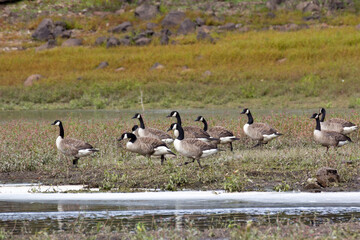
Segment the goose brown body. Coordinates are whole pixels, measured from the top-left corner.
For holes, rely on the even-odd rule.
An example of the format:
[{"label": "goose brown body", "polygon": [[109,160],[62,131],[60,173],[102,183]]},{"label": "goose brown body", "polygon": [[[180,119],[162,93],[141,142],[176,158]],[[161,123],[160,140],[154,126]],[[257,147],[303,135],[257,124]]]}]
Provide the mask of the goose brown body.
[{"label": "goose brown body", "polygon": [[166,155],[170,154],[171,155],[175,155],[167,146],[164,142],[160,140],[155,138],[145,137],[136,137],[135,134],[131,133],[124,133],[119,140],[120,141],[124,139],[129,139],[131,140],[126,143],[126,149],[130,151],[130,152],[137,153],[144,156],[148,157],[155,156],[160,156],[161,158],[161,164],[163,164]]},{"label": "goose brown body", "polygon": [[332,131],[344,134],[348,134],[352,132],[357,130],[358,128],[355,124],[349,121],[339,118],[332,118],[326,121],[325,122],[326,110],[323,108],[321,108],[320,111],[319,116],[321,116],[320,122],[321,126],[321,129],[325,131]]}]

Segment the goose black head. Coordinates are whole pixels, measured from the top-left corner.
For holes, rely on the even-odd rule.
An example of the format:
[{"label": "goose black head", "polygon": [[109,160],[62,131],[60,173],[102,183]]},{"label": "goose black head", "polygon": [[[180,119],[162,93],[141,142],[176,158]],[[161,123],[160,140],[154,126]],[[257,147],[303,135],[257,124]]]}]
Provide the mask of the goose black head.
[{"label": "goose black head", "polygon": [[309,118],[311,119],[315,119],[319,118],[319,114],[317,113],[313,113],[313,115]]},{"label": "goose black head", "polygon": [[173,111],[166,117],[174,117],[178,116],[179,113],[177,111]]},{"label": "goose black head", "polygon": [[247,108],[244,108],[242,112],[239,114],[249,114],[250,112],[251,111]]},{"label": "goose black head", "polygon": [[322,114],[326,113],[326,110],[324,108],[320,108],[320,113]]},{"label": "goose black head", "polygon": [[167,132],[172,130],[176,130],[177,128],[177,123],[172,123],[170,127],[167,131]]},{"label": "goose black head", "polygon": [[141,114],[140,113],[136,113],[132,118],[133,119],[137,119],[135,118],[140,119],[141,118]]},{"label": "goose black head", "polygon": [[132,133],[130,133],[126,132],[128,133],[123,133],[119,139],[117,140],[120,141],[126,139],[131,139],[131,141],[135,141],[136,140],[136,136]]},{"label": "goose black head", "polygon": [[61,121],[60,120],[56,120],[50,125],[55,125],[59,126],[61,123]]},{"label": "goose black head", "polygon": [[134,125],[132,128],[132,132],[134,132],[139,128],[138,125]]},{"label": "goose black head", "polygon": [[203,122],[204,120],[204,118],[202,116],[198,116],[196,120],[195,118],[195,121],[199,121]]}]

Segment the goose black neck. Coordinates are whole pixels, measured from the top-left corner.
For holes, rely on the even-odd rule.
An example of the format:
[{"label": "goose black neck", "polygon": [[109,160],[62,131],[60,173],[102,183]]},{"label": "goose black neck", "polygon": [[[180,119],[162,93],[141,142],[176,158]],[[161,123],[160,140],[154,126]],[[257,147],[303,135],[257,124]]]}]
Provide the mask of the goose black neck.
[{"label": "goose black neck", "polygon": [[182,123],[181,118],[178,112],[176,115],[177,122],[180,126]]},{"label": "goose black neck", "polygon": [[325,109],[323,109],[323,111],[321,113],[321,117],[320,122],[324,122],[326,113]]},{"label": "goose black neck", "polygon": [[184,131],[180,123],[179,125],[178,123],[177,127],[177,131],[178,129],[179,134],[177,138],[179,140],[183,140],[184,138]]},{"label": "goose black neck", "polygon": [[140,123],[140,128],[145,129],[145,127],[144,122],[142,117],[141,115],[139,119]]},{"label": "goose black neck", "polygon": [[314,129],[321,131],[320,120],[319,118],[315,118],[316,122],[316,128]]},{"label": "goose black neck", "polygon": [[249,125],[253,123],[254,122],[251,112],[249,111],[248,115],[247,113],[248,118],[248,122],[247,122]]},{"label": "goose black neck", "polygon": [[132,134],[133,133],[128,133],[127,135],[130,140],[128,141],[134,143],[135,142],[137,138],[136,135]]},{"label": "goose black neck", "polygon": [[64,129],[62,123],[60,123],[59,126],[60,131],[59,136],[62,138],[64,138]]},{"label": "goose black neck", "polygon": [[203,120],[204,127],[203,130],[206,131],[207,131],[208,127],[207,121],[204,119]]}]

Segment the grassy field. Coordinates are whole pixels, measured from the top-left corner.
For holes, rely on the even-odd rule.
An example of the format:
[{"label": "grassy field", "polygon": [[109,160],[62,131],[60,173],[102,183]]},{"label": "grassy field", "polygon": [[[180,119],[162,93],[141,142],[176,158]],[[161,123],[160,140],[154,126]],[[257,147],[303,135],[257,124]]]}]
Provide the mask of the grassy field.
[{"label": "grassy field", "polygon": [[[245,117],[240,118],[237,114],[224,113],[208,118],[209,126],[220,125],[225,126],[242,139],[234,145],[235,152],[224,151],[214,156],[201,160],[206,169],[199,169],[197,163],[179,167],[178,164],[187,160],[182,157],[170,158],[162,167],[159,159],[154,158],[150,161],[144,157],[135,155],[124,150],[124,143],[118,144],[116,140],[122,133],[130,130],[137,121],[130,120],[132,114],[123,114],[117,119],[93,119],[87,120],[76,118],[62,118],[67,136],[85,140],[100,149],[99,153],[92,157],[81,159],[79,168],[75,169],[71,168],[71,163],[62,156],[58,154],[55,145],[55,140],[58,135],[58,127],[49,125],[54,121],[35,120],[18,120],[1,122],[0,147],[0,182],[41,182],[45,184],[84,184],[93,187],[99,187],[103,190],[122,191],[135,191],[140,188],[146,188],[168,190],[195,189],[204,190],[223,189],[229,191],[245,191],[256,190],[263,191],[274,190],[278,191],[297,190],[302,190],[308,178],[315,177],[316,170],[325,166],[336,168],[341,176],[341,182],[323,190],[333,191],[358,189],[359,165],[359,150],[356,133],[352,137],[355,143],[347,145],[337,151],[331,150],[325,155],[325,148],[317,145],[313,141],[312,134],[315,124],[313,120],[309,119],[311,112],[296,114],[289,112],[280,113],[272,112],[261,113],[254,109],[254,116],[257,121],[266,122],[285,134],[276,140],[262,148],[250,149],[254,143],[243,134],[242,127],[246,121]],[[168,128],[172,120],[160,116],[154,117],[148,117],[144,114],[146,125],[164,130]],[[345,117],[356,123],[360,123],[360,114],[355,111],[347,111]],[[196,125],[193,120],[198,116],[194,113],[190,115],[183,115],[185,125]],[[343,116],[342,112],[332,112],[332,116]]]},{"label": "grassy field", "polygon": [[[36,52],[31,49],[23,51],[0,53],[0,109],[6,110],[19,109],[96,109],[135,108],[139,106],[139,95],[142,90],[145,108],[157,108],[180,107],[186,108],[203,107],[232,107],[244,104],[262,108],[316,107],[320,104],[329,107],[360,107],[360,100],[358,79],[360,68],[360,32],[353,27],[336,27],[325,29],[308,29],[295,32],[255,31],[242,34],[230,33],[220,36],[216,44],[195,41],[195,35],[176,37],[184,44],[161,46],[155,42],[149,47],[121,47],[109,50],[104,47],[57,48],[42,52]],[[22,86],[24,80],[31,74],[40,74],[46,77],[27,89]],[[107,61],[110,66],[104,69],[94,69],[101,61]],[[149,70],[157,61],[166,67],[160,70]],[[125,71],[115,72],[118,67],[124,67]]]}]

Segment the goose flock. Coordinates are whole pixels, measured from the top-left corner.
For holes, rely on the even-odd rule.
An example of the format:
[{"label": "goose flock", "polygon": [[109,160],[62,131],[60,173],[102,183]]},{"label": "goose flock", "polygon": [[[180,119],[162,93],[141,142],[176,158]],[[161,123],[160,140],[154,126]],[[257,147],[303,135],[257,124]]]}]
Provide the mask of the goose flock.
[{"label": "goose flock", "polygon": [[[181,118],[178,111],[172,111],[167,117],[172,117],[176,118],[176,123],[172,123],[166,132],[158,129],[146,127],[142,115],[137,113],[132,117],[139,120],[139,125],[134,125],[131,132],[124,132],[118,140],[119,141],[127,139],[126,148],[128,151],[148,157],[155,156],[160,157],[162,165],[168,155],[177,156],[167,145],[173,143],[176,152],[185,157],[191,160],[183,164],[185,165],[197,161],[200,168],[204,168],[201,164],[200,159],[210,156],[219,152],[218,144],[228,144],[232,152],[233,148],[232,142],[241,139],[235,136],[232,132],[221,126],[215,126],[209,129],[207,122],[203,116],[199,116],[194,120],[203,123],[203,128],[195,126],[182,126]],[[352,142],[348,134],[358,130],[357,126],[351,122],[338,118],[333,118],[325,121],[326,110],[322,107],[319,113],[315,113],[311,116],[316,122],[314,133],[314,140],[319,144],[326,147],[326,153],[330,147],[340,147]],[[61,121],[57,120],[51,125],[58,125],[60,131],[56,143],[58,150],[66,156],[73,158],[73,167],[77,165],[79,158],[84,157],[99,151],[90,144],[83,141],[71,138],[64,138],[64,129]],[[247,115],[248,121],[243,127],[244,133],[251,139],[258,142],[252,147],[259,147],[284,134],[265,123],[254,122],[250,109],[246,108],[240,113]],[[172,130],[176,139],[166,133]]]}]

